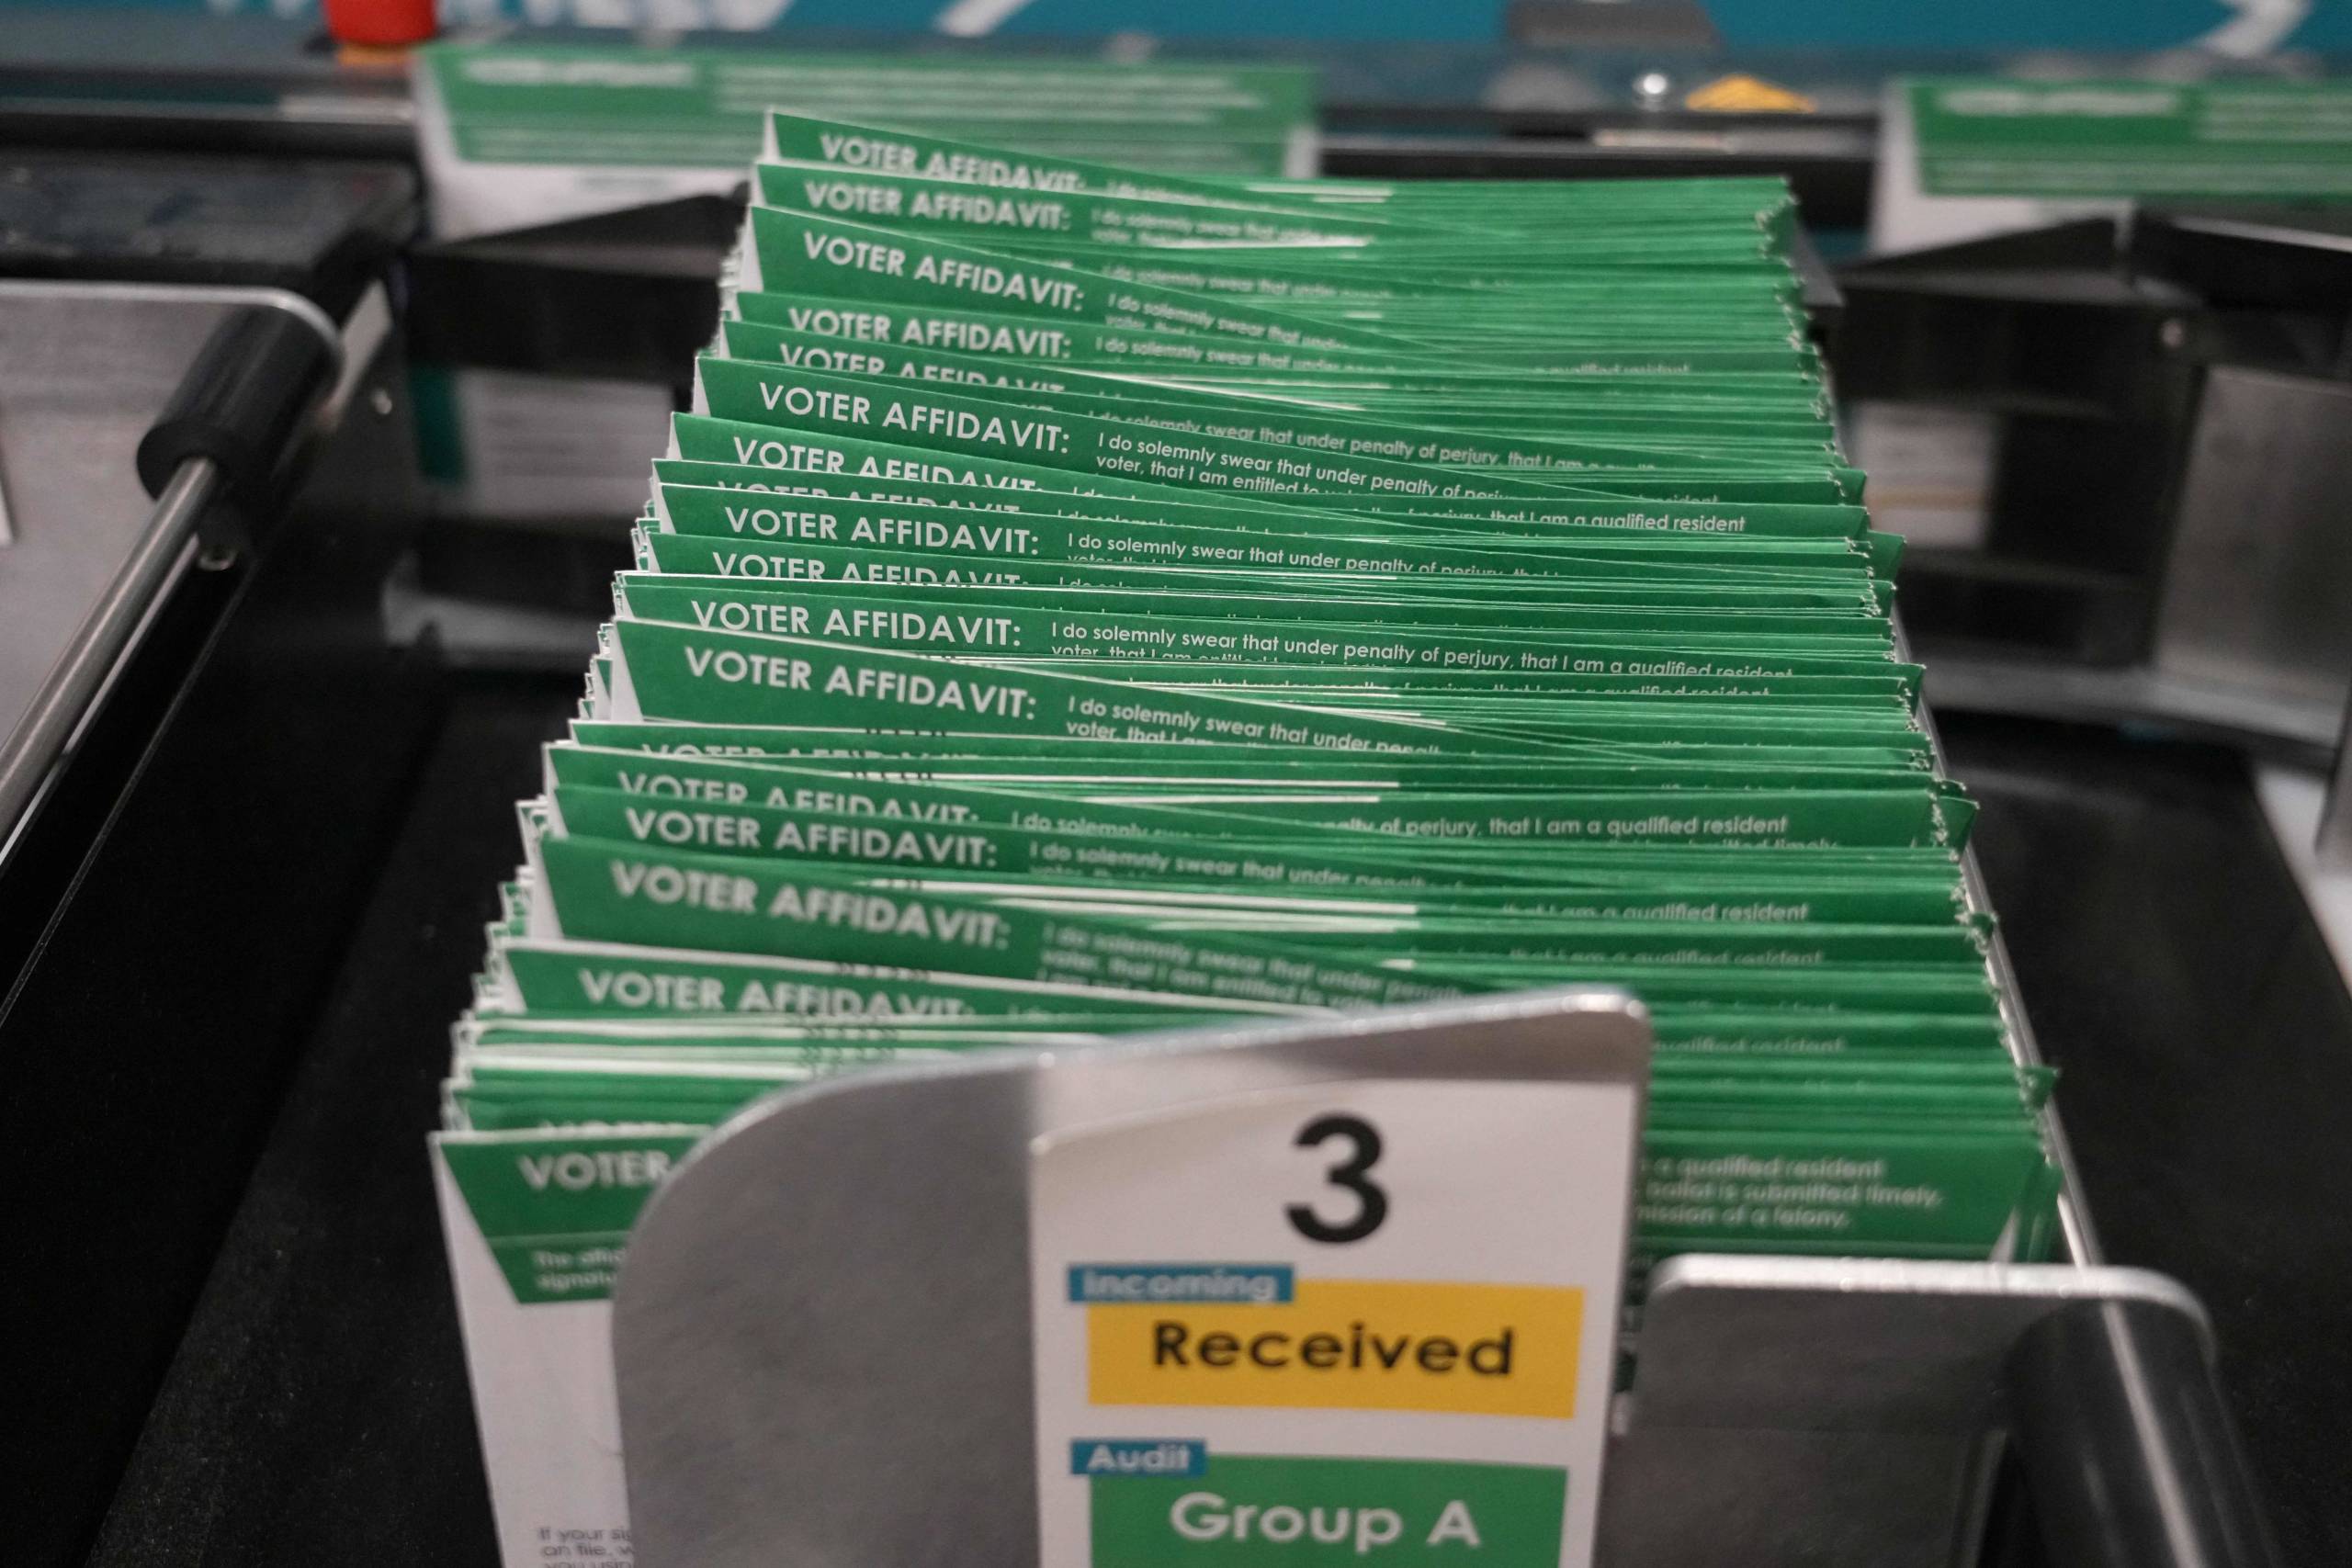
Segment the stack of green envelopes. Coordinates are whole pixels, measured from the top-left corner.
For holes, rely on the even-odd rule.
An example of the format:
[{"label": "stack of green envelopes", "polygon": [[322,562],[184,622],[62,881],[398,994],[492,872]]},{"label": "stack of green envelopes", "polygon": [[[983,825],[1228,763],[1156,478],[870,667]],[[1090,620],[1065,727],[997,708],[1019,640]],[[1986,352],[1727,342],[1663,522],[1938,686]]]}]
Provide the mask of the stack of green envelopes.
[{"label": "stack of green envelopes", "polygon": [[1860,474],[1840,460],[1786,254],[1790,197],[1767,179],[1488,185],[1183,179],[778,115],[693,413],[679,414],[571,738],[547,749],[545,795],[522,807],[526,854],[458,1041],[441,1150],[453,1227],[521,1303],[596,1300],[645,1185],[550,1180],[561,1156],[634,1150],[644,1176],[773,1085],[872,1062],[1575,982],[1630,987],[1657,1026],[1636,1262],[1690,1249],[1964,1258],[2036,1257],[2051,1246],[2056,1179],[2038,1126],[2047,1076],[2017,1065],[1959,861],[1973,807],[1939,770],[1889,614],[1899,541],[1870,531]]}]

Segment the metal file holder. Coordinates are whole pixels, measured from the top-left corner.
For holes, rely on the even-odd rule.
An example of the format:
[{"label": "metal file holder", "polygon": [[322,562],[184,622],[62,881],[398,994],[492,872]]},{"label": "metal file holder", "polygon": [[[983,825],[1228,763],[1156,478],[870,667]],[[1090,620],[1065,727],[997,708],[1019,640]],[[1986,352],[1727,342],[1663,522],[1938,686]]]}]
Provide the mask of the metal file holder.
[{"label": "metal file holder", "polygon": [[[1056,1075],[1102,1073],[1128,1109],[1198,1095],[1182,1076],[1211,1058],[1246,1082],[1299,1081],[1302,1063],[1325,1077],[1473,1075],[1499,1043],[1506,1055],[1538,1039],[1558,1074],[1630,1025],[1647,1042],[1638,1005],[1612,991],[1572,988],[1258,1029],[1204,1031],[1142,1043],[875,1075],[773,1099],[747,1112],[680,1171],[635,1230],[616,1299],[615,1350],[638,1560],[718,1568],[785,1559],[809,1568],[1015,1568],[1035,1561],[1023,1109]],[[1600,1562],[1611,1568],[1962,1568],[1985,1560],[1996,1478],[2011,1449],[2029,1480],[2045,1561],[2082,1568],[2269,1568],[2276,1559],[2221,1399],[2207,1319],[2185,1289],[2155,1273],[2104,1266],[2063,1125],[2045,1107],[2041,1131],[2063,1179],[2057,1206],[2065,1263],[2043,1265],[1683,1255],[1652,1272],[1633,1378],[1616,1407],[1601,1498]],[[1998,927],[1986,944],[2009,1049],[2020,1066],[2041,1064]],[[944,1229],[922,1201],[986,1196],[985,1216]],[[1971,850],[1961,856],[1969,912],[1991,912],[1984,876]],[[774,1258],[822,1259],[777,1290]],[[1940,770],[1944,749],[1924,705],[1917,715]],[[943,1382],[950,1346],[964,1373]]]},{"label": "metal file holder", "polygon": [[1604,1082],[1645,1089],[1651,1032],[1641,1008],[1620,991],[1581,987],[1247,1027],[1204,1029],[1077,1051],[988,1053],[934,1067],[882,1068],[770,1098],[728,1123],[671,1177],[636,1225],[614,1298],[613,1336],[633,1536],[639,1562],[725,1568],[788,1562],[799,1568],[979,1568],[1036,1562],[1038,1535],[1029,1243],[1030,1145],[1039,1132],[1305,1085],[1344,1086],[1374,1079],[1505,1083]]},{"label": "metal file holder", "polygon": [[[886,1070],[772,1097],[729,1123],[675,1175],[636,1228],[616,1296],[614,1346],[638,1562],[713,1568],[783,1561],[808,1568],[1014,1568],[1036,1559],[1026,1177],[1030,1135],[1048,1107],[1109,1115],[1276,1085],[1385,1077],[1534,1079],[1608,1077],[1646,1055],[1648,1029],[1637,1003],[1609,989],[1568,988],[1268,1026],[1197,1031],[1072,1053],[993,1053],[943,1066]],[[1653,1272],[1633,1382],[1617,1403],[1601,1498],[1601,1562],[1620,1568],[1953,1568],[1981,1560],[1996,1461],[2011,1443],[2024,1461],[2044,1539],[2085,1568],[2262,1568],[2273,1562],[2220,1400],[2203,1313],[2177,1284],[2134,1269],[1684,1255]]]}]

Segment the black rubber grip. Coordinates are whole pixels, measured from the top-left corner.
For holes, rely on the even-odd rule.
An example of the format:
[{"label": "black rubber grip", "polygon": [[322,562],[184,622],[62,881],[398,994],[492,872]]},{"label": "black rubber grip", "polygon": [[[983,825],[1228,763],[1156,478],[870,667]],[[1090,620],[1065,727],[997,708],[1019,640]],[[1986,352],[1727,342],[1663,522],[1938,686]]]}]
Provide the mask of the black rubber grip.
[{"label": "black rubber grip", "polygon": [[209,457],[218,468],[224,494],[253,502],[267,494],[302,421],[323,389],[334,363],[328,345],[314,327],[286,310],[246,305],[225,316],[202,346],[164,412],[139,444],[136,459],[139,477],[151,496],[160,495],[180,466],[193,457]]}]

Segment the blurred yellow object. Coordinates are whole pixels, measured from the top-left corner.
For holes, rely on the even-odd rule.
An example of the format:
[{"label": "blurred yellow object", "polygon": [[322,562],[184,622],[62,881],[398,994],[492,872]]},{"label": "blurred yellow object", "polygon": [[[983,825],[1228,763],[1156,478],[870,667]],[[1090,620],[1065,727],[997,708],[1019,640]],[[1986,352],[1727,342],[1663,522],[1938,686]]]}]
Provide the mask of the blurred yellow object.
[{"label": "blurred yellow object", "polygon": [[1810,113],[1817,107],[1813,98],[1751,75],[1736,73],[1722,77],[1693,90],[1685,99],[1685,107],[1691,110],[1723,112],[1767,112]]},{"label": "blurred yellow object", "polygon": [[380,44],[340,42],[336,50],[336,62],[339,66],[369,71],[406,71],[413,52],[412,44]]}]

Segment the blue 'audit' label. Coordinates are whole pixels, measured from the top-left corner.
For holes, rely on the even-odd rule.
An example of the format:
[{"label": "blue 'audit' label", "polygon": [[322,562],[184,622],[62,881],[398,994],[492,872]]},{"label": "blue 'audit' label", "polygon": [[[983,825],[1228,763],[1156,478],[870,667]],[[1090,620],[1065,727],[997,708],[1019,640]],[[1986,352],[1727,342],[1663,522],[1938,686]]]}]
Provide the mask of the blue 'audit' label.
[{"label": "blue 'audit' label", "polygon": [[1071,1445],[1071,1474],[1082,1476],[1130,1477],[1196,1477],[1204,1474],[1207,1467],[1207,1445],[1202,1439],[1121,1438],[1073,1439]]}]

